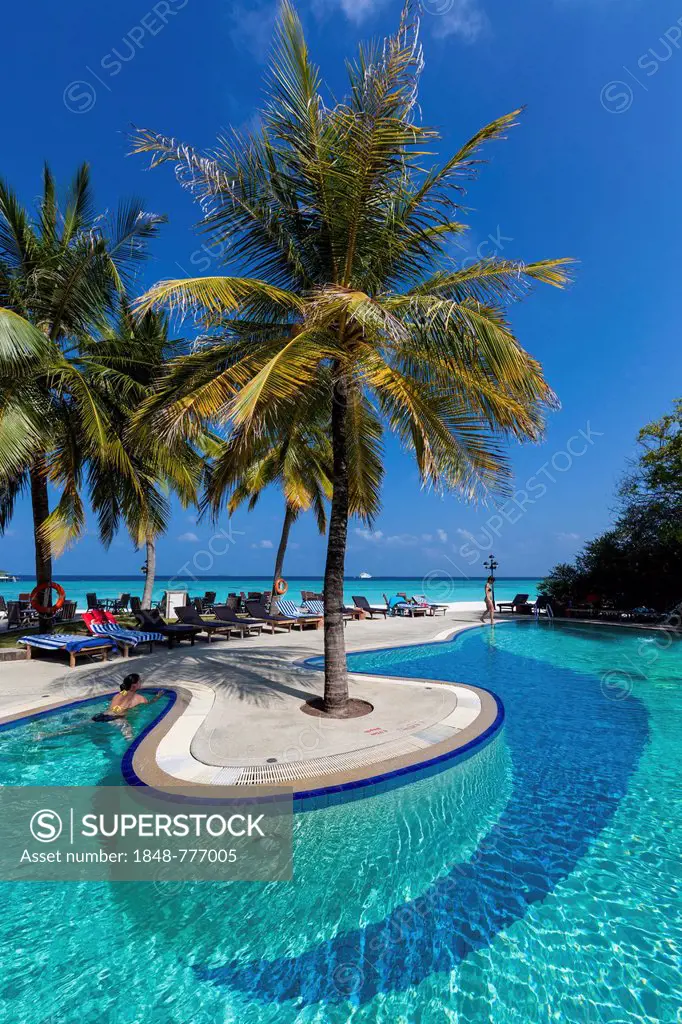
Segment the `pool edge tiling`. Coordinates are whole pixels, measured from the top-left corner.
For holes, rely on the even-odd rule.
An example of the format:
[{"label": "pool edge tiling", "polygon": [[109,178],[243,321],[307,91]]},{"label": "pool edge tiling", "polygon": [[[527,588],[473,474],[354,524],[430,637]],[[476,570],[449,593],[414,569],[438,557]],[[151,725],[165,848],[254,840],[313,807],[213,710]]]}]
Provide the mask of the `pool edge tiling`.
[{"label": "pool edge tiling", "polygon": [[[429,680],[427,685],[444,686],[456,692],[470,707],[459,707],[444,719],[441,734],[435,728],[430,736],[406,737],[406,746],[414,745],[415,750],[388,757],[395,745],[377,746],[358,752],[367,762],[351,769],[339,769],[293,779],[273,777],[261,785],[235,785],[235,776],[222,765],[206,765],[191,754],[191,741],[207,710],[192,711],[192,703],[201,696],[196,685],[175,685],[163,691],[170,699],[167,705],[131,744],[122,758],[121,771],[127,784],[163,790],[184,786],[211,787],[233,787],[242,799],[256,799],[278,787],[292,793],[299,809],[311,809],[352,797],[368,797],[390,786],[401,785],[444,769],[478,751],[495,737],[504,724],[504,710],[498,698],[486,690]],[[0,729],[16,727],[31,721],[89,704],[102,703],[102,697],[51,704],[0,720]],[[424,685],[424,681],[384,678],[386,685]],[[469,723],[458,728],[446,724],[462,711]],[[343,757],[321,759],[333,768],[344,761]]]},{"label": "pool edge tiling", "polygon": [[[441,720],[394,734],[386,741],[363,744],[360,732],[343,754],[319,752],[319,756],[264,766],[262,757],[251,764],[212,763],[192,751],[193,741],[213,709],[215,692],[209,685],[179,681],[165,689],[174,696],[162,713],[149,723],[126,751],[120,768],[127,784],[163,790],[181,786],[209,786],[234,787],[242,799],[255,799],[278,788],[292,793],[298,810],[309,810],[350,799],[369,797],[390,787],[401,786],[446,769],[478,752],[498,734],[504,723],[504,709],[498,697],[486,689],[431,679],[410,679],[354,674],[355,680],[393,689],[420,688],[446,690],[452,708],[444,706]],[[77,699],[22,709],[0,721],[0,727],[76,707],[88,701]],[[313,672],[313,659],[307,659],[304,668]],[[441,642],[442,632],[430,642]],[[460,631],[447,629],[448,637]]]}]

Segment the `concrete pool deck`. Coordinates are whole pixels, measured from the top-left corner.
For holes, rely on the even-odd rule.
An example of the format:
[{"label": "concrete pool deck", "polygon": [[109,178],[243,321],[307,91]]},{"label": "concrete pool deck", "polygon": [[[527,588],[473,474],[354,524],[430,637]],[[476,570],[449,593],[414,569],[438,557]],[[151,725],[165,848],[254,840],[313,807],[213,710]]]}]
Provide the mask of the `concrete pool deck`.
[{"label": "concrete pool deck", "polygon": [[[300,707],[323,690],[323,674],[302,665],[303,660],[323,653],[323,636],[320,630],[188,646],[69,670],[63,662],[40,660],[0,664],[0,721],[22,716],[31,711],[112,692],[128,671],[139,671],[146,687],[168,686],[177,692],[176,704],[136,749],[132,768],[141,781],[162,788],[178,784],[240,786],[245,794],[264,786],[283,785],[298,793],[361,785],[380,776],[406,773],[434,760],[448,759],[491,732],[501,713],[496,701],[484,691],[451,683],[352,674],[350,695],[370,701],[375,710],[363,718],[332,721],[303,714]],[[371,620],[349,623],[346,633],[348,652],[421,643],[443,638],[476,623],[476,613],[462,610],[439,618]]]}]

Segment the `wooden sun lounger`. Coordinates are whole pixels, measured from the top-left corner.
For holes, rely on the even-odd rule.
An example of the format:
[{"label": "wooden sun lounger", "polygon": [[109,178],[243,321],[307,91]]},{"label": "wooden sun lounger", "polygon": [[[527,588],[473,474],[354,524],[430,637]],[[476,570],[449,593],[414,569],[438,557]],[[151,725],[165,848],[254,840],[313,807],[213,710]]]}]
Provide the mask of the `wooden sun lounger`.
[{"label": "wooden sun lounger", "polygon": [[109,639],[62,634],[54,634],[28,635],[19,639],[17,643],[26,645],[26,660],[31,660],[33,648],[42,650],[64,652],[69,653],[69,668],[74,668],[78,657],[86,656],[101,655],[104,661],[108,660],[109,652],[117,646]]}]

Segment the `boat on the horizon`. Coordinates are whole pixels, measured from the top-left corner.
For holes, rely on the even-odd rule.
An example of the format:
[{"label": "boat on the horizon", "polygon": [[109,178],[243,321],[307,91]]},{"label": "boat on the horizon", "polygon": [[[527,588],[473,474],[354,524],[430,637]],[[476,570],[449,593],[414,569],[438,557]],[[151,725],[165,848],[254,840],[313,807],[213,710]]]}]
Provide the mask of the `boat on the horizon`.
[{"label": "boat on the horizon", "polygon": [[1,570],[0,571],[0,582],[19,582],[19,577]]},{"label": "boat on the horizon", "polygon": [[372,575],[366,572],[361,572],[358,577],[360,579],[373,579]]}]

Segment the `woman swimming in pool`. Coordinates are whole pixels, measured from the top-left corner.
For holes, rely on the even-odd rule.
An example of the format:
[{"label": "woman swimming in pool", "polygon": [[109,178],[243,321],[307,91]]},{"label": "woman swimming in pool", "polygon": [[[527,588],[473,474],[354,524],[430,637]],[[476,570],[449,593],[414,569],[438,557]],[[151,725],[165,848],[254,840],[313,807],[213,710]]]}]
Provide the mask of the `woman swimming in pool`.
[{"label": "woman swimming in pool", "polygon": [[141,682],[139,674],[131,673],[124,678],[120,686],[120,692],[112,700],[106,712],[95,715],[92,720],[96,722],[115,722],[126,718],[127,712],[140,705],[154,703],[160,699],[163,694],[159,691],[150,701],[139,693]]},{"label": "woman swimming in pool", "polygon": [[489,615],[490,621],[490,625],[494,626],[494,614],[493,591],[494,578],[490,575],[486,581],[485,590],[485,603],[486,609],[481,617],[481,621],[483,624]]},{"label": "woman swimming in pool", "polygon": [[[112,699],[106,712],[95,714],[90,721],[101,723],[110,723],[118,729],[126,739],[131,740],[134,734],[130,723],[127,718],[127,713],[136,707],[157,702],[163,695],[162,691],[158,691],[154,697],[150,700],[138,693],[141,685],[140,675],[136,673],[129,673],[120,685],[120,692]],[[54,733],[41,733],[36,736],[37,741],[55,738],[82,729],[82,721]]]}]

